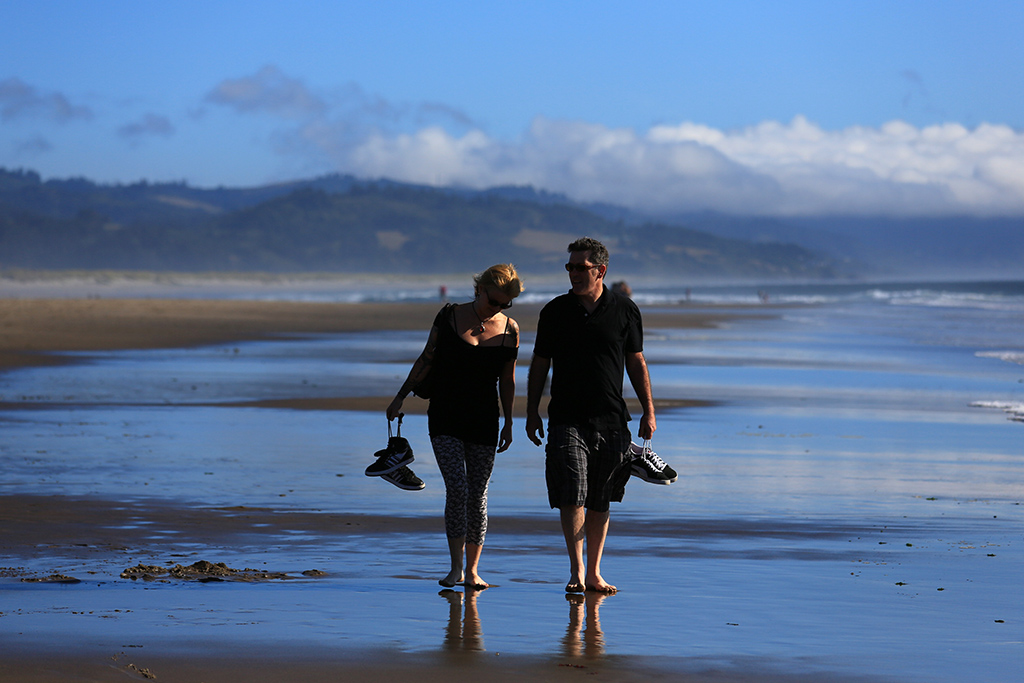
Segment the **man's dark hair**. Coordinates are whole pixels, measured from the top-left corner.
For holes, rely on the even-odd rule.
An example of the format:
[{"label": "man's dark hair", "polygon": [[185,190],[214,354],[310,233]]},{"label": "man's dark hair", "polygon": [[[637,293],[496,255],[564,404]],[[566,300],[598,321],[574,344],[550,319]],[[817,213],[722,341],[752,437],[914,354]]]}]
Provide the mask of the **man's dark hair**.
[{"label": "man's dark hair", "polygon": [[589,261],[595,264],[607,266],[609,262],[609,254],[607,248],[598,240],[588,237],[583,237],[569,244],[567,250],[569,253],[576,252],[589,252]]}]

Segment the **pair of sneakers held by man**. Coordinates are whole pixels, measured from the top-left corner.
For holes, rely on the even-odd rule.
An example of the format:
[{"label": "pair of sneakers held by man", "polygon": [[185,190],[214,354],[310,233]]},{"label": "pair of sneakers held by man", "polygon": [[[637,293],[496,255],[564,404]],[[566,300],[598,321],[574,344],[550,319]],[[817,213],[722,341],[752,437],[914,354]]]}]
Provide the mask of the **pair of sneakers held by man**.
[{"label": "pair of sneakers held by man", "polygon": [[[424,482],[412,472],[408,465],[414,461],[414,454],[406,439],[400,436],[401,424],[401,417],[399,417],[398,435],[392,435],[389,421],[389,440],[386,448],[378,451],[374,454],[376,460],[365,469],[366,476],[378,476],[401,489],[408,490],[422,490],[425,486]],[[631,467],[631,474],[649,483],[667,485],[677,481],[677,473],[653,451],[650,440],[646,440],[642,446],[631,442],[629,451],[633,456]]]}]

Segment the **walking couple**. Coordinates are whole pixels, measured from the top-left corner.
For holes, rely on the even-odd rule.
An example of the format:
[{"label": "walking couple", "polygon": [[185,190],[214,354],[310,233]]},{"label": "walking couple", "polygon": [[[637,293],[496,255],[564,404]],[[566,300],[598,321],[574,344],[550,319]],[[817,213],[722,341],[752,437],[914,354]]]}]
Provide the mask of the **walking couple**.
[{"label": "walking couple", "polygon": [[[550,371],[551,379],[546,455],[546,478],[550,507],[558,508],[570,563],[570,577],[565,591],[614,593],[617,589],[603,578],[600,566],[608,529],[610,501],[620,502],[631,473],[653,483],[671,483],[677,475],[649,449],[633,445],[627,423],[631,419],[622,392],[624,374],[628,377],[642,408],[637,435],[649,442],[656,428],[650,381],[643,353],[643,331],[640,311],[630,298],[604,287],[610,257],[603,243],[587,237],[570,243],[566,268],[573,289],[546,304],[540,314],[529,373],[526,430],[528,438],[539,447],[545,435],[539,406]],[[440,585],[487,588],[477,569],[487,527],[487,487],[496,453],[505,451],[512,442],[512,417],[515,394],[514,373],[520,338],[518,324],[505,313],[524,287],[512,265],[494,265],[475,277],[475,300],[460,305],[448,304],[437,314],[424,349],[386,412],[389,422],[400,416],[403,402],[409,393],[429,394],[428,420],[431,443],[446,486],[445,523],[452,568]],[[367,474],[382,475],[403,488],[422,488],[407,466],[412,454],[389,446],[367,470]]]}]

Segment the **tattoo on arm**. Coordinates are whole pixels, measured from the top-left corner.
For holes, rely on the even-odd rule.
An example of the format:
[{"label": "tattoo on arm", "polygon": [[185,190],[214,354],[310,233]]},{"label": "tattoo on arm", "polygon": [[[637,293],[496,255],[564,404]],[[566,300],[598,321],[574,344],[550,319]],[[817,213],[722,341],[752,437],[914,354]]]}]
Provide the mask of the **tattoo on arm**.
[{"label": "tattoo on arm", "polygon": [[427,377],[433,364],[435,351],[436,347],[434,341],[435,335],[432,333],[423,351],[414,363],[406,380],[403,384],[400,390],[400,394],[407,395],[421,382]]}]

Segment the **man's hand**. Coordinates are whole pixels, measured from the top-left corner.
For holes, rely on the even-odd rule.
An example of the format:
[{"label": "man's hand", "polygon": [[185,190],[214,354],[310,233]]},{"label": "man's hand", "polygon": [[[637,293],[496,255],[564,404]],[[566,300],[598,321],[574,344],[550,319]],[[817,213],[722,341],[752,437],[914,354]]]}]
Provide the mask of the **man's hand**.
[{"label": "man's hand", "polygon": [[653,413],[645,413],[641,418],[639,424],[638,435],[641,439],[648,440],[653,438],[653,435],[656,430],[656,421]]},{"label": "man's hand", "polygon": [[543,421],[538,413],[531,413],[527,415],[526,424],[526,430],[528,437],[535,445],[542,446],[544,436]]},{"label": "man's hand", "polygon": [[534,354],[532,358],[528,376],[528,392],[526,430],[528,437],[535,445],[542,446],[544,435],[543,421],[540,416],[539,408],[547,376],[551,363],[550,359]]}]

